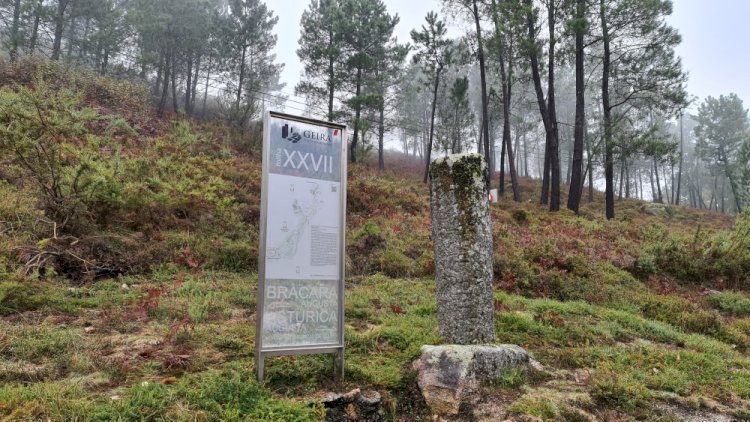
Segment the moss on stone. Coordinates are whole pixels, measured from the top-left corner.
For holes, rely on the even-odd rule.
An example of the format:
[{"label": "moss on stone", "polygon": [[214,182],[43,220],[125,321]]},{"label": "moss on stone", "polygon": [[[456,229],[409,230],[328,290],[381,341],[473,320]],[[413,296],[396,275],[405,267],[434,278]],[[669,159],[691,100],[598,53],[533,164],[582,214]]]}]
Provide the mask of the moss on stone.
[{"label": "moss on stone", "polygon": [[442,191],[453,191],[458,207],[458,216],[459,226],[464,240],[472,240],[476,232],[477,218],[471,210],[478,197],[481,201],[486,195],[484,183],[477,183],[483,180],[485,169],[485,163],[481,154],[469,153],[454,155],[437,159],[430,165],[430,174]]}]

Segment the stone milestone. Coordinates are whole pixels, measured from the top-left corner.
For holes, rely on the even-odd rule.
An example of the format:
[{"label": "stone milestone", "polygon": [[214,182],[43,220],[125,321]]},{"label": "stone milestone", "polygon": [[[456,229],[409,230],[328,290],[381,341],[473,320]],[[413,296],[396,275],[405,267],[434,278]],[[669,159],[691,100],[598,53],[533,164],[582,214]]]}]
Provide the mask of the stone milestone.
[{"label": "stone milestone", "polygon": [[492,253],[493,249],[488,194],[484,181],[486,166],[480,154],[459,154],[437,159],[430,166],[431,183],[432,237],[435,252],[437,315],[440,335],[446,343],[465,344],[491,343],[495,338],[494,300],[492,290]]}]

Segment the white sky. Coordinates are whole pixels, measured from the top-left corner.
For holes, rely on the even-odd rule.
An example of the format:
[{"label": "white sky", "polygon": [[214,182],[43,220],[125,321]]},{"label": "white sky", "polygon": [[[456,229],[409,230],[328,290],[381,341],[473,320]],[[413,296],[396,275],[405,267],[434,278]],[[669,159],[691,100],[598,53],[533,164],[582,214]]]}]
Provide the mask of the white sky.
[{"label": "white sky", "polygon": [[[283,91],[292,100],[287,103],[287,112],[294,114],[301,112],[292,108],[304,109],[303,105],[293,101],[303,102],[302,98],[294,97],[294,87],[300,79],[303,67],[299,62],[296,52],[300,35],[299,24],[303,12],[308,8],[310,0],[265,0],[269,8],[279,17],[279,21],[275,28],[278,39],[275,51],[278,62],[285,63],[281,81],[287,83]],[[396,14],[400,17],[400,21],[395,30],[395,34],[400,43],[411,43],[410,30],[421,27],[427,14],[430,10],[440,13],[442,8],[440,0],[383,0],[390,14]],[[449,25],[449,35],[458,36],[458,29],[453,26]]]},{"label": "white sky", "polygon": [[[746,107],[750,106],[750,42],[748,18],[750,14],[750,0],[674,0],[674,13],[668,20],[683,35],[683,42],[677,50],[689,75],[688,92],[701,100],[710,95],[717,97],[734,92],[744,100]],[[286,64],[281,80],[287,84],[284,92],[297,102],[302,100],[292,96],[294,87],[299,79],[302,67],[298,61],[296,53],[299,36],[299,24],[302,13],[308,6],[310,0],[266,0],[267,4],[280,19],[275,29],[278,36],[276,51],[278,61]],[[441,2],[437,0],[384,0],[390,13],[397,13],[401,19],[395,33],[400,42],[410,42],[410,30],[421,26],[428,11],[441,11]],[[290,102],[289,107],[303,107],[302,105]],[[298,110],[289,109],[290,114]],[[452,33],[458,32],[454,26]]]},{"label": "white sky", "polygon": [[683,66],[689,73],[688,92],[702,100],[709,95],[716,97],[734,92],[745,102],[745,107],[750,106],[750,36],[748,36],[748,18],[750,14],[750,1],[742,0],[674,0],[674,13],[668,21],[679,30],[683,38],[682,44],[676,50],[683,60]]}]

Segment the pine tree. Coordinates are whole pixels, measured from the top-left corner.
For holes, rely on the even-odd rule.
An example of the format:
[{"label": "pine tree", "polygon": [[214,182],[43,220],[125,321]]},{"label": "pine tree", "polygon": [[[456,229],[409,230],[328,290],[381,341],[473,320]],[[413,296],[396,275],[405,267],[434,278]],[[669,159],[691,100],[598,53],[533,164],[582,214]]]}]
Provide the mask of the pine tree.
[{"label": "pine tree", "polygon": [[342,26],[341,32],[342,38],[343,61],[345,65],[345,84],[352,95],[344,101],[347,107],[354,112],[353,127],[353,135],[350,150],[350,158],[352,162],[357,162],[358,145],[363,122],[361,118],[363,111],[370,109],[376,109],[378,104],[378,95],[367,89],[376,78],[376,63],[383,47],[391,42],[393,31],[399,20],[398,16],[388,14],[386,7],[382,0],[341,0],[341,14],[347,18],[341,20]]},{"label": "pine tree", "polygon": [[[521,200],[520,189],[517,178],[517,172],[515,164],[513,147],[511,141],[511,120],[510,115],[512,88],[514,80],[514,59],[516,45],[522,33],[522,22],[521,9],[518,2],[514,0],[491,0],[491,10],[495,31],[495,41],[501,80],[501,91],[503,122],[502,151],[507,152],[512,189],[514,198],[517,202]],[[505,154],[501,154],[501,169],[499,177],[499,193],[503,196],[505,183],[503,166]]]},{"label": "pine tree", "polygon": [[395,40],[391,40],[391,42],[381,48],[375,60],[374,73],[373,89],[376,96],[375,100],[377,113],[378,157],[378,167],[381,171],[385,169],[384,156],[384,138],[387,124],[386,119],[386,108],[388,105],[392,88],[397,84],[398,80],[402,73],[401,67],[404,62],[409,51],[409,46],[398,44]]},{"label": "pine tree", "polygon": [[411,30],[411,37],[417,47],[417,52],[414,57],[414,61],[421,64],[430,79],[429,83],[432,87],[432,100],[429,124],[429,138],[425,153],[426,163],[423,182],[427,184],[435,130],[435,115],[437,106],[438,92],[441,80],[441,75],[445,68],[451,61],[451,42],[446,37],[447,30],[444,23],[440,20],[435,12],[429,12],[425,18],[426,24],[422,26],[421,31]]},{"label": "pine tree", "polygon": [[340,15],[339,0],[312,0],[307,10],[303,13],[301,21],[301,33],[297,55],[304,64],[304,76],[295,88],[295,94],[300,95],[312,96],[316,98],[325,98],[327,106],[327,119],[331,121],[335,120],[334,101],[336,92],[341,89],[341,67],[339,63],[342,56],[342,45],[343,41],[340,22],[343,17]]},{"label": "pine tree", "polygon": [[575,0],[575,16],[569,23],[575,35],[575,77],[576,105],[574,131],[574,142],[570,184],[567,207],[578,215],[583,188],[583,157],[585,125],[585,112],[584,37],[587,31],[588,23],[586,17],[586,0]]},{"label": "pine tree", "polygon": [[548,61],[547,66],[548,73],[547,82],[547,96],[546,100],[543,92],[539,62],[541,47],[538,42],[537,27],[537,16],[538,12],[533,6],[531,0],[523,0],[526,11],[527,33],[528,37],[526,41],[538,106],[544,124],[546,136],[541,199],[542,204],[548,204],[551,211],[558,211],[560,202],[560,172],[559,149],[559,132],[557,119],[555,95],[555,86],[556,20],[557,16],[556,5],[556,0],[550,0],[547,5],[547,17],[549,38],[547,52]]},{"label": "pine tree", "polygon": [[283,66],[274,63],[275,57],[271,52],[276,44],[277,38],[272,32],[278,20],[261,0],[230,0],[230,11],[221,22],[224,32],[223,38],[226,49],[223,53],[224,59],[224,68],[227,74],[227,91],[231,99],[229,119],[243,134],[247,121],[258,115],[262,98],[268,90],[279,90],[278,77]]},{"label": "pine tree", "polygon": [[59,60],[60,56],[64,29],[65,28],[66,20],[65,16],[66,11],[72,2],[72,0],[56,0],[56,8],[54,24],[54,33],[52,54],[51,56],[52,60]]},{"label": "pine tree", "polygon": [[740,189],[735,172],[736,165],[741,164],[739,152],[750,139],[750,122],[748,118],[748,111],[744,108],[742,100],[734,93],[727,96],[721,95],[718,99],[710,96],[700,105],[696,116],[697,124],[695,132],[698,141],[696,146],[698,155],[706,162],[722,170],[729,181],[736,203],[737,211],[741,213]]},{"label": "pine tree", "polygon": [[[599,0],[599,35],[603,48],[601,89],[605,174],[605,212],[608,219],[614,218],[614,160],[615,148],[613,133],[620,120],[627,118],[626,105],[637,105],[642,109],[659,110],[664,114],[675,113],[686,104],[685,82],[686,76],[682,70],[680,60],[675,56],[674,48],[680,41],[680,36],[663,18],[672,13],[672,3],[667,0]],[[609,82],[616,73],[619,82],[612,87]]]}]

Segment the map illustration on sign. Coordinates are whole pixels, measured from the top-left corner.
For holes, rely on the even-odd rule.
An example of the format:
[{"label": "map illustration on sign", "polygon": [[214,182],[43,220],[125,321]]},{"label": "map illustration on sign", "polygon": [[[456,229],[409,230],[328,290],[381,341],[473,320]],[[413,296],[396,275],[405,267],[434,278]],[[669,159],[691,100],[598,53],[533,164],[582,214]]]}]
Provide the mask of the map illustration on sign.
[{"label": "map illustration on sign", "polygon": [[275,212],[267,216],[266,277],[276,279],[337,279],[339,275],[339,223],[340,219],[339,202],[339,183],[313,180],[290,176],[271,174],[269,178],[269,202],[275,204]]},{"label": "map illustration on sign", "polygon": [[[320,191],[317,183],[310,183],[310,203],[303,203],[295,199],[292,205],[292,210],[298,220],[291,229],[285,220],[280,230],[284,233],[283,238],[279,244],[275,246],[271,245],[267,251],[267,255],[268,259],[292,259],[297,253],[300,240],[304,231],[310,227],[310,221],[317,213],[320,200]],[[294,184],[290,184],[290,192],[294,192]]]}]

